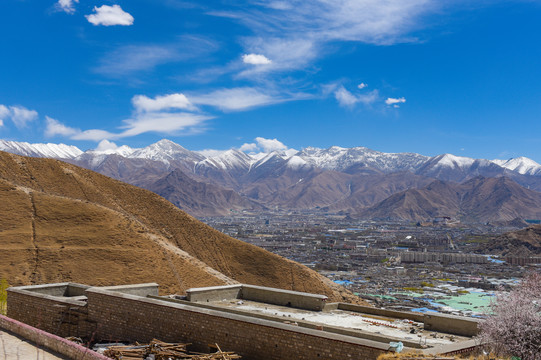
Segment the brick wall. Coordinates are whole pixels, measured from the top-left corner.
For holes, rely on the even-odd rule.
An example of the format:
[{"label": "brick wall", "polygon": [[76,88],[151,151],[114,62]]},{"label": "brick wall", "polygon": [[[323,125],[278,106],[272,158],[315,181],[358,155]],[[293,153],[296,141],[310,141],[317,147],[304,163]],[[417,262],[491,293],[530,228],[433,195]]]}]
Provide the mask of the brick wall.
[{"label": "brick wall", "polygon": [[154,338],[171,342],[190,342],[198,351],[207,351],[209,344],[218,343],[222,349],[239,353],[245,360],[256,359],[262,360],[281,359],[374,359],[386,350],[386,346],[373,341],[334,334],[324,333],[317,330],[307,329],[234,314],[225,314],[209,309],[195,309],[182,304],[166,303],[159,300],[136,297],[130,295],[114,293],[94,288],[87,291],[89,317],[98,322],[97,335],[104,340],[122,340],[146,342]]},{"label": "brick wall", "polygon": [[9,317],[15,319],[32,326],[57,335],[62,337],[75,336],[79,336],[92,333],[95,326],[92,322],[88,321],[87,308],[85,302],[73,300],[61,300],[53,296],[36,293],[11,288],[8,289],[7,306],[7,313]]}]

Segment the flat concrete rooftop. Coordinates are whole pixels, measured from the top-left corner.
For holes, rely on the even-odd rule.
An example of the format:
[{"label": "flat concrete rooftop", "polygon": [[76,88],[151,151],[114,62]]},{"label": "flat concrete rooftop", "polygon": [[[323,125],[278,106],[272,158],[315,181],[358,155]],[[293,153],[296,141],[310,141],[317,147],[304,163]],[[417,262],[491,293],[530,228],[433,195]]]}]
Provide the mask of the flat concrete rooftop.
[{"label": "flat concrete rooftop", "polygon": [[469,337],[428,330],[424,330],[424,323],[408,319],[399,319],[388,316],[378,316],[365,313],[337,309],[326,311],[315,311],[295,308],[246,300],[236,301],[215,301],[209,304],[219,308],[233,309],[244,312],[248,315],[259,314],[273,317],[278,321],[299,325],[299,322],[322,326],[355,330],[359,332],[359,337],[362,337],[363,333],[379,335],[386,338],[390,341],[401,341],[405,343],[419,344],[420,349],[425,345],[430,346],[447,345],[472,339]]}]

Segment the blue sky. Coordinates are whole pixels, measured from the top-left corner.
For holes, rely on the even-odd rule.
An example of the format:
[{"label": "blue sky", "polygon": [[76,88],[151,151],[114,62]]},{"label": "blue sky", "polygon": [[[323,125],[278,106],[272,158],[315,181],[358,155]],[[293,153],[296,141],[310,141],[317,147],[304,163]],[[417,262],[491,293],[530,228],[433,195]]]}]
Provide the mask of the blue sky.
[{"label": "blue sky", "polygon": [[249,151],[258,149],[344,146],[364,146],[384,152],[415,152],[427,155],[447,153],[478,158],[509,158],[523,155],[541,163],[541,1],[472,1],[390,0],[240,0],[218,1],[152,0],[3,0],[0,16],[0,138],[8,140],[73,144],[84,150],[113,144],[141,147],[166,137],[192,150],[240,148]]}]

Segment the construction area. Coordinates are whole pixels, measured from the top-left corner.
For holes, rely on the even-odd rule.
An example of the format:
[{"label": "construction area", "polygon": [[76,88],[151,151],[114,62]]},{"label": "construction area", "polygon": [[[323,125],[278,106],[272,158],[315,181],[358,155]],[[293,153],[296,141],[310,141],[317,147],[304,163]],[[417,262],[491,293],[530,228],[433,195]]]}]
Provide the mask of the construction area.
[{"label": "construction area", "polygon": [[444,314],[404,312],[343,303],[329,303],[326,296],[243,284],[190,289],[183,295],[158,296],[158,283],[105,287],[95,287],[72,283],[42,285],[14,287],[8,289],[8,316],[22,322],[62,337],[76,336],[91,342],[146,344],[138,348],[115,348],[133,354],[158,349],[176,351],[186,351],[182,344],[191,344],[188,350],[209,356],[216,354],[222,357],[201,357],[201,359],[227,358],[258,359],[330,359],[353,358],[374,359],[387,352],[415,351],[420,354],[449,356],[475,354],[480,344],[476,337],[479,320]]}]

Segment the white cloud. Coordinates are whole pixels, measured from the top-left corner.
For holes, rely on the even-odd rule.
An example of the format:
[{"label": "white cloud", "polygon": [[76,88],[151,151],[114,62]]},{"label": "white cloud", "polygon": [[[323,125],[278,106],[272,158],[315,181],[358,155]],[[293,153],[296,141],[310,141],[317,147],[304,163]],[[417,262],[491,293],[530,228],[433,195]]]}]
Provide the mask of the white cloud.
[{"label": "white cloud", "polygon": [[71,128],[48,116],[46,116],[46,124],[45,135],[48,137],[52,137],[56,135],[59,135],[67,137],[72,136],[77,134],[81,131],[76,129]]},{"label": "white cloud", "polygon": [[[289,100],[271,96],[257,89],[245,87],[247,88],[220,89],[210,93],[190,96],[180,93],[160,95],[153,98],[143,95],[137,95],[132,98],[132,104],[134,108],[132,117],[123,121],[118,132],[110,132],[98,129],[81,130],[69,127],[47,116],[45,135],[50,136],[60,135],[68,137],[74,140],[89,140],[93,141],[112,140],[135,136],[150,132],[169,134],[175,133],[192,134],[200,132],[204,130],[203,126],[206,121],[215,117],[204,113],[194,105],[207,105],[225,111],[239,111],[254,107],[272,104]],[[267,140],[259,138],[258,147],[265,148],[273,147],[288,149],[284,145],[274,140]]]},{"label": "white cloud", "polygon": [[272,63],[272,61],[263,55],[257,54],[244,54],[242,57],[244,63],[248,64],[257,65],[267,65]]},{"label": "white cloud", "polygon": [[143,95],[137,95],[132,98],[132,102],[137,112],[152,112],[165,110],[172,109],[188,109],[193,110],[195,109],[188,99],[184,94],[179,93],[175,94],[171,94],[162,96],[157,96],[153,99]]},{"label": "white cloud", "polygon": [[[75,140],[85,140],[101,142],[99,147],[110,146],[115,145],[110,140],[125,138],[139,135],[144,133],[153,132],[168,134],[182,132],[189,132],[193,133],[197,132],[197,128],[206,120],[210,119],[210,116],[188,113],[152,112],[150,113],[138,113],[134,118],[123,121],[122,131],[115,133],[99,129],[82,130],[69,127],[52,118],[47,117],[45,135],[50,136],[60,135]],[[108,142],[102,142],[105,140],[109,140]]]},{"label": "white cloud", "polygon": [[265,152],[278,151],[282,150],[286,150],[289,148],[281,142],[275,138],[276,139],[268,139],[261,137],[256,137],[256,141],[259,147],[260,148]]},{"label": "white cloud", "polygon": [[390,98],[390,97],[386,99],[385,102],[388,105],[396,105],[401,103],[405,103],[406,101],[407,100],[403,97],[399,98]]},{"label": "white cloud", "polygon": [[38,113],[34,110],[29,110],[24,107],[20,106],[9,106],[9,115],[14,124],[19,128],[23,128],[27,126],[27,123],[36,120],[38,117]]},{"label": "white cloud", "polygon": [[253,143],[244,143],[239,149],[240,151],[247,152],[252,152],[257,150],[258,148],[257,144]]},{"label": "white cloud", "polygon": [[316,59],[319,51],[317,42],[305,36],[299,36],[298,38],[288,37],[257,36],[244,39],[243,44],[246,49],[253,53],[266,53],[273,61],[265,66],[258,66],[242,71],[240,75],[249,77],[255,73],[258,73],[296,69],[305,69],[312,60]]},{"label": "white cloud", "polygon": [[63,11],[69,14],[73,14],[75,11],[74,3],[79,3],[79,0],[58,0],[58,1],[55,5],[56,9],[60,10],[58,11]]},{"label": "white cloud", "polygon": [[106,151],[113,150],[117,149],[118,147],[115,143],[105,139],[101,141],[100,142],[96,148],[95,151],[102,152]]},{"label": "white cloud", "polygon": [[207,94],[195,95],[189,95],[189,98],[192,103],[198,105],[206,105],[215,107],[225,111],[241,111],[255,107],[273,104],[281,102],[286,100],[272,96],[255,88],[247,87],[235,88],[217,90]]},{"label": "white cloud", "polygon": [[351,107],[358,103],[361,103],[365,105],[369,105],[375,102],[379,97],[379,93],[376,89],[366,94],[359,94],[355,95],[346,89],[342,86],[334,91],[334,95],[340,106]]},{"label": "white cloud", "polygon": [[94,7],[93,11],[95,12],[94,14],[86,15],[85,16],[89,22],[96,26],[100,25],[107,26],[121,25],[125,26],[129,26],[133,24],[134,20],[133,16],[126,12],[118,5],[114,5],[110,6],[106,5],[103,5],[99,7]]},{"label": "white cloud", "polygon": [[288,151],[289,149],[287,146],[275,138],[273,139],[269,139],[261,137],[255,137],[255,143],[246,143],[242,145],[239,149],[240,151],[249,152],[255,152],[260,151],[266,153],[274,151]]},{"label": "white cloud", "polygon": [[70,137],[71,139],[76,140],[80,140],[97,141],[95,142],[101,141],[105,139],[114,139],[119,137],[118,134],[114,134],[107,131],[102,130],[98,129],[89,129],[91,130],[80,131],[74,135]]},{"label": "white cloud", "polygon": [[357,97],[347,90],[342,86],[334,92],[335,97],[341,106],[351,106],[357,103],[358,101]]},{"label": "white cloud", "polygon": [[58,136],[56,135],[67,137],[74,140],[81,140],[100,141],[104,139],[108,139],[116,137],[115,135],[106,131],[93,129],[84,131],[64,125],[59,121],[52,118],[46,116],[46,124],[45,135],[48,137]]},{"label": "white cloud", "polygon": [[127,129],[115,137],[121,138],[134,136],[149,132],[168,133],[178,133],[184,131],[197,132],[197,127],[201,125],[203,122],[212,118],[211,116],[189,113],[147,113],[139,115],[133,119],[124,120],[125,125],[121,128]]},{"label": "white cloud", "polygon": [[357,89],[363,89],[367,87],[368,85],[364,83],[360,83],[357,87],[359,88]]},{"label": "white cloud", "polygon": [[246,53],[263,54],[273,60],[271,65],[262,69],[251,69],[251,71],[290,70],[305,69],[307,64],[327,52],[329,48],[327,45],[339,41],[351,41],[382,45],[404,42],[418,41],[409,34],[425,26],[424,19],[428,16],[451,6],[448,2],[442,2],[434,0],[361,0],[323,0],[303,1],[299,0],[261,1],[241,0],[225,11],[212,13],[212,15],[228,17],[246,25],[254,34],[242,40]]}]

